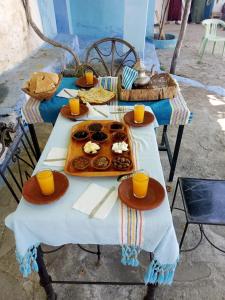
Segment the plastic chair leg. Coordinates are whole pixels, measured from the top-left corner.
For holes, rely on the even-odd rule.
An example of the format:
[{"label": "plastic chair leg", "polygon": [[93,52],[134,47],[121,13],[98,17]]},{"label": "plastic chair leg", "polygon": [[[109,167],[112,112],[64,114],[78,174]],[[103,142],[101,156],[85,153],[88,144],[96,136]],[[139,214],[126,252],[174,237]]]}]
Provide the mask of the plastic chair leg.
[{"label": "plastic chair leg", "polygon": [[206,40],[205,38],[203,42],[202,53],[200,55],[200,61],[201,61],[205,51],[206,46],[208,42],[207,38]]},{"label": "plastic chair leg", "polygon": [[214,42],[212,53],[213,54],[214,54],[215,46],[216,46],[216,42]]},{"label": "plastic chair leg", "polygon": [[224,43],[223,48],[222,57],[224,55],[225,47],[225,41]]},{"label": "plastic chair leg", "polygon": [[204,41],[204,38],[202,38],[199,50],[199,56],[201,54]]}]

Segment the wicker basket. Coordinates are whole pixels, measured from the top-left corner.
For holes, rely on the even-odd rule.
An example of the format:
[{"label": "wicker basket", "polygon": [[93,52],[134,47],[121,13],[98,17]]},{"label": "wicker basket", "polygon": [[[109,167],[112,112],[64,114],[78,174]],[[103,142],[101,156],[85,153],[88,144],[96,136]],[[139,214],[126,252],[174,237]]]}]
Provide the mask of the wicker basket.
[{"label": "wicker basket", "polygon": [[150,82],[146,87],[138,88],[132,88],[131,90],[123,89],[121,83],[122,81],[120,76],[120,78],[118,86],[119,98],[120,100],[125,101],[139,101],[137,100],[146,101],[154,101],[164,99],[173,99],[175,96],[176,98],[178,86],[175,80],[167,73],[162,73],[160,74],[156,74],[151,77],[151,81]]},{"label": "wicker basket", "polygon": [[37,93],[33,93],[27,89],[26,88],[22,88],[23,93],[24,92],[33,98],[34,98],[41,101],[44,100],[48,100],[54,95],[60,84],[62,79],[62,75],[61,74],[57,75],[59,76],[59,80],[57,85],[51,90],[47,92],[38,93],[37,95]]}]

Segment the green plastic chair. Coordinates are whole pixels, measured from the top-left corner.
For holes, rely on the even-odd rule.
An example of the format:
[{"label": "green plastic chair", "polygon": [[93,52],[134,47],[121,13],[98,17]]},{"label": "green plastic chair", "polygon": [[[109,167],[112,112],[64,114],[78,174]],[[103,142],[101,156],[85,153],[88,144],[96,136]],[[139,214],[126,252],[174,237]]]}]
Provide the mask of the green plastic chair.
[{"label": "green plastic chair", "polygon": [[224,54],[225,46],[225,37],[219,36],[217,34],[218,26],[223,26],[221,27],[225,28],[225,22],[221,20],[217,19],[207,19],[203,21],[202,20],[202,24],[205,28],[205,34],[203,38],[202,39],[199,51],[200,58],[200,62],[201,61],[205,51],[208,41],[212,41],[214,43],[213,47],[212,54],[214,54],[215,47],[217,42],[222,42],[224,43],[223,47],[223,51],[222,55]]}]

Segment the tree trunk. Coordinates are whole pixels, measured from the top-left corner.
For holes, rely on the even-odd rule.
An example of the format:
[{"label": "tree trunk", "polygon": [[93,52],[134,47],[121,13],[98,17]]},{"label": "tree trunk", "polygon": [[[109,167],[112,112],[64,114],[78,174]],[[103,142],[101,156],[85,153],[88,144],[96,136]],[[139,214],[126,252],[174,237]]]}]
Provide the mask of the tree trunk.
[{"label": "tree trunk", "polygon": [[181,27],[177,43],[174,52],[171,64],[170,71],[171,74],[175,74],[176,67],[178,58],[179,56],[183,41],[187,25],[187,23],[190,11],[192,0],[186,0],[183,16],[182,20]]},{"label": "tree trunk", "polygon": [[42,33],[34,22],[31,15],[30,10],[29,4],[29,0],[22,0],[23,5],[25,10],[27,21],[28,23],[39,37],[46,42],[56,47],[61,48],[69,52],[73,57],[77,66],[81,65],[80,61],[77,55],[74,50],[69,47],[65,45],[48,38]]}]

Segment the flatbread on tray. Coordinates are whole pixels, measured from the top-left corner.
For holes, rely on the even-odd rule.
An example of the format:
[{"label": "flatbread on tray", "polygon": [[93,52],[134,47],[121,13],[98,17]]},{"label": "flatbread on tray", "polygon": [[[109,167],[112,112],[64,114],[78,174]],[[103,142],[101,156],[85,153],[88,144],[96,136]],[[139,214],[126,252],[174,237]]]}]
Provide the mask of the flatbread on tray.
[{"label": "flatbread on tray", "polygon": [[102,87],[95,87],[85,91],[79,90],[78,93],[78,95],[83,102],[86,102],[94,104],[102,104],[107,102],[115,97],[115,93],[111,91],[106,90]]}]

